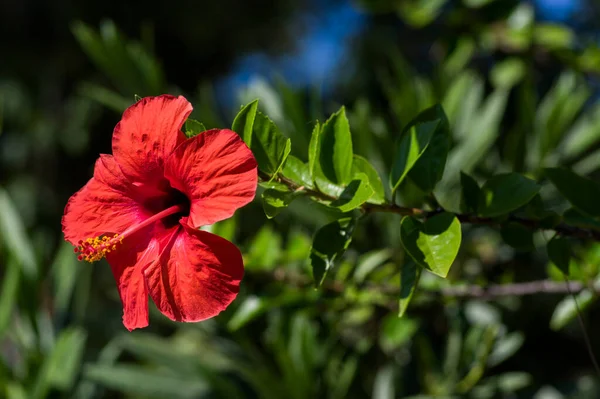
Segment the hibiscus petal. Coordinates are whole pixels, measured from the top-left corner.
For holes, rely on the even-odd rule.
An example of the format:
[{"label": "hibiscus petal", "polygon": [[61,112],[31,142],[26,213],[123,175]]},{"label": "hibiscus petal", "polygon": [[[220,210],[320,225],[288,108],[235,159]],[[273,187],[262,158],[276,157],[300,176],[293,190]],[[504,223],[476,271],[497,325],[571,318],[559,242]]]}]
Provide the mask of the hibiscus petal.
[{"label": "hibiscus petal", "polygon": [[95,163],[94,177],[80,190],[70,198],[65,208],[62,223],[65,239],[75,246],[79,241],[105,234],[121,233],[130,225],[139,223],[149,216],[133,197],[137,197],[127,180],[123,175],[113,157],[109,155],[102,155]]},{"label": "hibiscus petal", "polygon": [[113,153],[116,160],[125,175],[133,182],[142,183],[154,182],[162,178],[162,168],[166,157],[186,138],[180,129],[192,110],[191,104],[182,96],[176,97],[168,95],[162,95],[157,97],[147,97],[140,100],[125,111],[121,120],[114,129],[112,144]]},{"label": "hibiscus petal", "polygon": [[163,229],[160,225],[146,227],[126,238],[117,250],[107,254],[107,259],[110,265],[117,284],[117,288],[123,305],[123,324],[130,331],[137,328],[147,327],[148,323],[148,289],[144,276],[144,269],[157,262],[162,252],[177,232],[180,227],[177,226],[168,230]]},{"label": "hibiscus petal", "polygon": [[225,309],[236,298],[243,275],[243,265],[241,253],[234,244],[216,235],[184,226],[180,230],[170,247],[163,252],[159,261],[146,268],[144,272],[150,295],[160,311],[169,318],[176,321],[195,322],[207,319],[215,316]]},{"label": "hibiscus petal", "polygon": [[231,217],[236,210],[250,202],[254,198],[257,184],[257,163],[251,151],[236,133],[230,130],[222,130],[212,129],[182,143],[166,160],[164,174],[170,182],[172,187],[186,194],[191,203],[189,222],[192,227],[198,227],[212,224],[218,221]]}]

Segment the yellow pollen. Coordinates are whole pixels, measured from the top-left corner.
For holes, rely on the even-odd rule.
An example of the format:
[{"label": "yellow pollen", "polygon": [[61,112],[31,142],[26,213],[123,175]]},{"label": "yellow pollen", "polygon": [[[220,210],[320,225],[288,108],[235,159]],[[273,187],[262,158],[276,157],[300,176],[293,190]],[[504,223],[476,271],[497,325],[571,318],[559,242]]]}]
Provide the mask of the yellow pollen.
[{"label": "yellow pollen", "polygon": [[75,250],[75,252],[80,253],[77,259],[87,261],[91,263],[99,260],[106,256],[106,254],[111,252],[111,250],[116,250],[118,244],[122,243],[123,237],[118,234],[115,234],[111,237],[107,236],[101,236],[80,241],[78,246]]}]

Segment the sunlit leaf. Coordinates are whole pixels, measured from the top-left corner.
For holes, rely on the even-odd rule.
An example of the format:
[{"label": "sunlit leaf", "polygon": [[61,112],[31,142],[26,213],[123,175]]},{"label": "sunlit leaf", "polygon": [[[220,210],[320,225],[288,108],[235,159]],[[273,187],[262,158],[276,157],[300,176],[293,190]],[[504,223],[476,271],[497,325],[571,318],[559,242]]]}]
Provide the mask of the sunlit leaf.
[{"label": "sunlit leaf", "polygon": [[261,195],[263,206],[264,211],[266,215],[269,219],[273,218],[286,208],[293,200],[296,196],[294,192],[288,191],[282,191],[275,189],[267,189]]},{"label": "sunlit leaf", "polygon": [[319,137],[319,162],[320,168],[325,178],[335,184],[344,185],[348,183],[352,176],[352,158],[353,154],[351,133],[349,123],[343,106],[339,111],[332,115],[324,124],[321,129]]},{"label": "sunlit leaf", "polygon": [[373,195],[369,198],[368,202],[380,204],[385,202],[385,192],[383,184],[375,168],[364,158],[358,155],[354,155],[353,166],[352,164],[353,179],[356,179],[358,174],[363,173],[368,177],[369,184],[374,191]]},{"label": "sunlit leaf", "polygon": [[290,154],[287,159],[283,169],[283,175],[293,181],[297,184],[305,187],[306,188],[313,188],[314,186],[311,177],[309,166],[297,158]]},{"label": "sunlit leaf", "polygon": [[185,123],[184,128],[184,132],[186,136],[186,137],[190,138],[195,136],[207,130],[205,126],[200,122],[196,120],[189,118],[188,118]]},{"label": "sunlit leaf", "polygon": [[239,134],[247,145],[252,148],[252,142],[254,122],[258,111],[258,104],[259,100],[257,99],[244,106],[238,113],[234,119],[232,126],[232,130]]},{"label": "sunlit leaf", "polygon": [[401,234],[402,244],[407,252],[417,264],[429,270],[433,273],[445,278],[458,253],[461,241],[461,230],[460,223],[456,217],[450,213],[444,212],[430,218],[424,223],[411,216],[404,217],[401,224]]},{"label": "sunlit leaf", "polygon": [[425,110],[418,115],[414,120],[409,123],[402,133],[400,138],[397,144],[394,159],[390,176],[390,185],[393,190],[396,190],[420,157],[424,154],[432,139],[437,130],[443,127],[445,117],[439,105]]},{"label": "sunlit leaf", "polygon": [[355,179],[351,181],[340,195],[339,199],[331,202],[330,206],[338,208],[343,212],[348,212],[360,206],[371,198],[375,191],[371,187],[367,175],[363,173],[355,174]]}]

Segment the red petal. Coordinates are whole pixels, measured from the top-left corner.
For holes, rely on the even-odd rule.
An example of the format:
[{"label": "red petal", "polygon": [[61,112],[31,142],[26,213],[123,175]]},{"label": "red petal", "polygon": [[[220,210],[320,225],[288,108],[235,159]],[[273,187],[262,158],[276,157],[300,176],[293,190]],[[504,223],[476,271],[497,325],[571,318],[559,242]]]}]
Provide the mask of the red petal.
[{"label": "red petal", "polygon": [[140,222],[149,217],[135,199],[136,195],[132,190],[133,189],[121,172],[113,157],[109,155],[102,155],[95,163],[94,176],[83,188],[72,196],[67,203],[62,220],[63,231],[65,235],[65,239],[75,245],[81,240],[111,233],[121,233],[129,226]]},{"label": "red petal", "polygon": [[205,132],[182,143],[166,161],[164,175],[170,182],[172,187],[186,194],[191,202],[189,221],[192,228],[211,224],[230,217],[239,208],[252,201],[255,195],[257,183],[257,163],[251,151],[235,132],[228,130],[221,130],[214,129]]},{"label": "red petal", "polygon": [[229,241],[207,232],[192,229],[186,226],[181,228],[170,249],[166,249],[161,256],[160,261],[146,268],[144,273],[149,291],[152,298],[160,311],[169,318],[176,321],[195,322],[207,319],[215,316],[225,309],[236,298],[243,275],[243,264],[241,254],[237,247]]},{"label": "red petal", "polygon": [[148,289],[144,276],[144,269],[157,262],[161,253],[177,232],[180,226],[165,230],[157,224],[156,226],[149,226],[133,234],[125,240],[117,250],[108,254],[107,259],[110,265],[117,284],[117,288],[123,305],[123,324],[130,331],[137,328],[147,327],[148,323]]},{"label": "red petal", "polygon": [[180,129],[192,110],[191,104],[182,96],[176,97],[168,95],[162,95],[157,97],[147,97],[140,100],[125,111],[121,120],[114,129],[112,144],[113,154],[123,172],[131,181],[140,183],[154,182],[162,178],[162,168],[166,157],[186,138]]}]

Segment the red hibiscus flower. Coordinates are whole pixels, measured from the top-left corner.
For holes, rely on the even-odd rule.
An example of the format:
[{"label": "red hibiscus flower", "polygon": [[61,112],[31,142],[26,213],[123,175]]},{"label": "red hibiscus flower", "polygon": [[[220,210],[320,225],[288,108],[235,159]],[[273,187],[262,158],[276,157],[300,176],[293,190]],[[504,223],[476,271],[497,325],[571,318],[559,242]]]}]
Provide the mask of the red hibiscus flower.
[{"label": "red hibiscus flower", "polygon": [[106,256],[116,280],[124,311],[123,322],[128,330],[148,326],[148,294],[152,298],[159,310],[171,320],[191,322],[200,321],[217,315],[235,299],[243,273],[242,257],[237,247],[228,241],[198,228],[227,218],[254,198],[257,184],[257,165],[252,153],[235,132],[228,130],[208,130],[188,140],[180,129],[193,108],[185,98],[164,95],[142,99],[126,110],[114,130],[112,144],[113,155],[101,155],[96,162],[93,178],[67,202],[62,222],[65,239],[74,245],[80,260],[95,261]]}]

